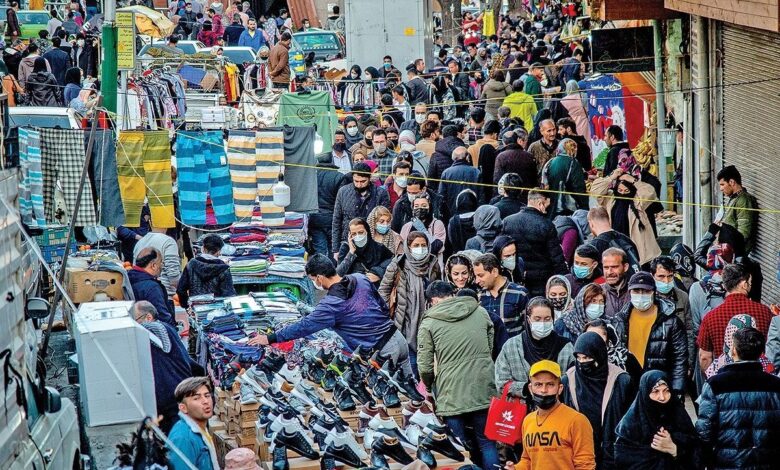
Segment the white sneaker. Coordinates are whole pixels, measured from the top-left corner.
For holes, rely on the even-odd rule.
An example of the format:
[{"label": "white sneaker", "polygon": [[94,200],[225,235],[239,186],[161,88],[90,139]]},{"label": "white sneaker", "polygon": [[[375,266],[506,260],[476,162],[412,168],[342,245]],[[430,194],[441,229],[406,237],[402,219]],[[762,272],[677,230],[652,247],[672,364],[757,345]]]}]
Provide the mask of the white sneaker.
[{"label": "white sneaker", "polygon": [[347,446],[355,452],[362,461],[368,459],[368,453],[360,446],[351,432],[345,430],[342,432],[338,432],[335,428],[327,433],[324,441],[326,445],[334,444],[337,447]]},{"label": "white sneaker", "polygon": [[294,386],[301,382],[302,378],[302,373],[300,367],[296,366],[292,368],[290,368],[289,364],[285,364],[280,370],[278,374],[288,382]]},{"label": "white sneaker", "polygon": [[369,428],[380,433],[399,439],[399,440],[403,446],[416,451],[416,448],[408,439],[400,428],[395,420],[391,417],[383,418],[378,414],[369,421]]}]

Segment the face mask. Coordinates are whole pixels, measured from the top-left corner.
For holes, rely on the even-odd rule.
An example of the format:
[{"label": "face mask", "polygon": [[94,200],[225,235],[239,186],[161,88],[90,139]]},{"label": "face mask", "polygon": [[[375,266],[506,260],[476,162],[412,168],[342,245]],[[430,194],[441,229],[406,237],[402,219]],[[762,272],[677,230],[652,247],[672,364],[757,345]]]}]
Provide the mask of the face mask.
[{"label": "face mask", "polygon": [[325,289],[322,285],[317,283],[316,280],[313,283],[314,286],[317,290],[324,291]]},{"label": "face mask", "polygon": [[81,39],[78,39],[76,42],[79,47],[83,47],[85,44],[85,40]]},{"label": "face mask", "polygon": [[658,281],[655,282],[658,292],[662,294],[666,294],[670,293],[673,289],[674,285],[674,282],[669,282],[669,283]]},{"label": "face mask", "polygon": [[349,136],[353,137],[358,134],[358,129],[355,125],[355,127],[350,127],[346,128],[346,131]]},{"label": "face mask", "polygon": [[368,239],[366,234],[362,234],[364,235],[358,235],[354,236],[352,240],[356,247],[364,247],[366,244]]},{"label": "face mask", "polygon": [[560,311],[562,311],[565,305],[566,299],[567,298],[551,298],[553,299],[548,299],[555,310]]},{"label": "face mask", "polygon": [[599,318],[603,315],[605,308],[605,304],[591,304],[585,307],[585,312],[587,316],[590,320],[594,320]]},{"label": "face mask", "polygon": [[540,409],[547,410],[553,407],[557,403],[557,399],[556,395],[542,395],[532,394],[534,404]]},{"label": "face mask", "polygon": [[414,259],[419,261],[420,260],[424,259],[428,254],[428,248],[426,247],[413,247],[415,248],[411,248],[411,255]]},{"label": "face mask", "polygon": [[587,376],[593,375],[598,369],[598,365],[595,360],[584,362],[577,362],[576,365],[578,371],[584,375]]},{"label": "face mask", "polygon": [[380,155],[382,155],[386,152],[387,146],[385,143],[377,143],[374,147],[375,152]]},{"label": "face mask", "polygon": [[392,146],[392,148],[396,148],[398,145],[398,140],[397,138],[395,139],[390,139],[390,142]]},{"label": "face mask", "polygon": [[376,231],[380,234],[384,235],[384,234],[388,233],[390,226],[387,224],[377,224],[376,227]]},{"label": "face mask", "polygon": [[553,328],[553,321],[547,322],[530,322],[532,336],[537,340],[542,339],[548,336],[552,332]]},{"label": "face mask", "polygon": [[353,73],[349,76],[354,80],[358,79],[358,74],[354,73]]},{"label": "face mask", "polygon": [[391,69],[392,64],[388,63],[384,63],[386,64],[383,64],[384,69],[388,70]]},{"label": "face mask", "polygon": [[646,311],[651,307],[653,303],[653,299],[652,294],[647,294],[631,293],[631,302],[633,306],[637,309],[641,311]]},{"label": "face mask", "polygon": [[344,143],[338,142],[340,143],[334,143],[333,146],[333,150],[337,152],[344,152],[346,149],[346,144]]},{"label": "face mask", "polygon": [[425,122],[425,120],[426,116],[423,114],[416,114],[415,117],[415,121],[419,124],[421,124]]},{"label": "face mask", "polygon": [[590,274],[591,268],[586,266],[574,265],[572,268],[572,272],[577,279],[586,279]]},{"label": "face mask", "polygon": [[413,194],[407,193],[407,197],[410,202],[411,203],[412,203],[416,200],[417,196],[417,194]]},{"label": "face mask", "polygon": [[365,143],[367,147],[372,148],[373,146],[372,139],[369,137],[365,137]]},{"label": "face mask", "polygon": [[502,258],[502,259],[501,263],[503,267],[510,271],[510,272],[515,270],[516,264],[516,259],[517,258],[509,256],[511,257]]},{"label": "face mask", "polygon": [[417,208],[413,209],[413,216],[419,219],[424,219],[428,216],[429,212],[429,208]]},{"label": "face mask", "polygon": [[405,176],[400,176],[395,179],[396,184],[400,187],[404,189],[407,185],[407,177]]}]

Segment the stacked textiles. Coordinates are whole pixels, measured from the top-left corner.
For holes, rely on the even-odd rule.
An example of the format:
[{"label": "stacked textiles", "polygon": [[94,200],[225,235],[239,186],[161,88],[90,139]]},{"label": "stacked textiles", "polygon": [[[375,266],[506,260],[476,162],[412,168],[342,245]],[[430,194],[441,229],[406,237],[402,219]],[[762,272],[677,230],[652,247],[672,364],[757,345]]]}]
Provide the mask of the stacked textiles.
[{"label": "stacked textiles", "polygon": [[269,269],[269,261],[265,259],[233,259],[228,262],[230,271],[233,276],[266,276]]},{"label": "stacked textiles", "polygon": [[285,256],[275,256],[274,261],[270,266],[267,274],[290,278],[299,279],[305,277],[305,265],[306,263],[303,257]]}]

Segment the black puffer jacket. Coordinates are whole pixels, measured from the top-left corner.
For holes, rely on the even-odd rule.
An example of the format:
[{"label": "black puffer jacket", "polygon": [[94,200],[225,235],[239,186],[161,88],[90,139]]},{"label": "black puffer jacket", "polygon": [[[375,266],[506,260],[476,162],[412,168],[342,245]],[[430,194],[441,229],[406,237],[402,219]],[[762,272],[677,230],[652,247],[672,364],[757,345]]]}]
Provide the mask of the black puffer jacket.
[{"label": "black puffer jacket", "polygon": [[390,205],[389,195],[384,187],[379,187],[373,184],[369,184],[369,193],[365,198],[361,198],[355,189],[353,184],[349,184],[341,187],[337,193],[334,210],[332,229],[332,248],[333,252],[338,252],[342,241],[346,241],[349,231],[348,227],[351,220],[357,217],[367,218],[370,212],[378,205],[382,205],[389,209]]},{"label": "black puffer jacket", "polygon": [[[665,372],[671,379],[671,388],[678,393],[684,390],[688,356],[686,331],[684,326],[675,313],[675,305],[664,299],[660,299],[656,296],[654,302],[658,309],[658,315],[651,329],[645,353],[643,372],[654,369]],[[628,346],[629,334],[629,319],[633,306],[629,301],[612,321],[621,345]]]},{"label": "black puffer jacket", "polygon": [[27,79],[25,86],[25,104],[28,106],[54,107],[61,106],[60,91],[56,78],[49,72],[38,72],[30,75]]},{"label": "black puffer jacket", "polygon": [[516,240],[517,256],[524,260],[526,268],[525,278],[527,287],[531,296],[544,295],[546,283],[549,277],[554,274],[566,274],[568,270],[555,227],[548,217],[533,207],[523,207],[519,212],[504,219],[502,233],[512,237]]},{"label": "black puffer jacket", "polygon": [[319,214],[328,214],[332,216],[338,191],[343,186],[351,182],[347,176],[339,172],[337,167],[332,160],[332,154],[330,153],[318,156],[317,171],[317,182]]},{"label": "black puffer jacket", "polygon": [[430,159],[428,173],[428,186],[435,193],[438,189],[439,182],[434,180],[441,179],[442,172],[453,164],[452,153],[458,146],[467,146],[461,139],[456,136],[450,136],[444,138],[436,143],[434,152]]},{"label": "black puffer jacket", "polygon": [[228,265],[219,259],[208,259],[199,255],[194,258],[186,265],[178,283],[177,292],[181,306],[185,308],[188,306],[188,297],[205,294],[214,294],[215,297],[226,297],[236,295],[232,277]]},{"label": "black puffer jacket", "polygon": [[729,468],[752,469],[776,469],[780,463],[780,378],[763,372],[761,364],[753,361],[726,364],[705,384],[700,397],[699,418],[696,424],[696,430],[705,447],[705,456],[710,462],[710,468],[722,469]]}]

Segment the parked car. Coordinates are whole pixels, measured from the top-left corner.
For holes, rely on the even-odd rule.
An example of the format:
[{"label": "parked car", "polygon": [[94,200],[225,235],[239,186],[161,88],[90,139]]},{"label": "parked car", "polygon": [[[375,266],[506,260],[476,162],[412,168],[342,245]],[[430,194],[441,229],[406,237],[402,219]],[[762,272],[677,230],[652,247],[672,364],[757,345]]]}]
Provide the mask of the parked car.
[{"label": "parked car", "polygon": [[302,49],[304,56],[308,55],[312,51],[315,55],[314,62],[319,62],[328,61],[337,58],[337,56],[345,57],[346,51],[346,46],[343,36],[335,32],[331,31],[313,28],[305,32],[294,33],[293,36]]},{"label": "parked car", "polygon": [[77,117],[75,112],[72,108],[58,107],[11,107],[9,110],[9,124],[11,128],[15,128],[27,126],[32,127],[53,128],[58,127],[64,129],[77,129],[81,128],[81,120]]},{"label": "parked car", "polygon": [[[186,55],[190,55],[194,54],[202,49],[207,47],[201,41],[193,40],[182,40],[177,43],[176,47],[182,51]],[[154,41],[153,43],[145,45],[139,52],[138,56],[144,55],[150,48],[163,46],[167,44],[167,41]]]},{"label": "parked car", "polygon": [[51,17],[48,11],[42,10],[19,10],[17,14],[20,27],[20,39],[25,39],[38,38],[38,31],[47,29],[48,21]]}]

